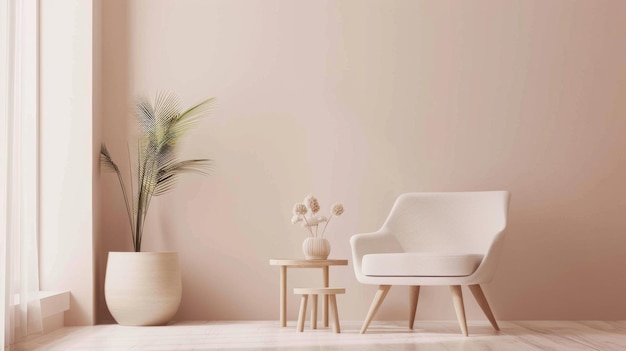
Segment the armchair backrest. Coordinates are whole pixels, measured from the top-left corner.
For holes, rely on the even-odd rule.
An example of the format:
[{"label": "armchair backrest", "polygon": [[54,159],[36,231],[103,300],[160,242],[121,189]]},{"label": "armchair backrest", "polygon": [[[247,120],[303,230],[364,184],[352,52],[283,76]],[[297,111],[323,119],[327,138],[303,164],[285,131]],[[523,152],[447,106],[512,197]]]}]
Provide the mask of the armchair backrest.
[{"label": "armchair backrest", "polygon": [[505,191],[481,191],[475,192],[407,193],[399,196],[381,229],[395,237],[402,248],[406,252],[456,252],[486,254],[495,236],[506,228],[509,198],[509,193]]}]

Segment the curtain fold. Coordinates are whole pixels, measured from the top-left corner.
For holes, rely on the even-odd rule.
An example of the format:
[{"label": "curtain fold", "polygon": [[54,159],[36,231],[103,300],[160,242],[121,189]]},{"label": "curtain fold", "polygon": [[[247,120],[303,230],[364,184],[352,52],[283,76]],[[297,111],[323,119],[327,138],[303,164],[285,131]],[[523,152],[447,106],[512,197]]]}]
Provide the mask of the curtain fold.
[{"label": "curtain fold", "polygon": [[0,96],[0,171],[0,187],[2,197],[0,203],[0,298],[3,317],[0,321],[4,349],[8,350],[22,338],[28,335],[42,332],[43,326],[39,296],[38,241],[38,102],[38,0],[0,0],[0,75],[1,79]]}]

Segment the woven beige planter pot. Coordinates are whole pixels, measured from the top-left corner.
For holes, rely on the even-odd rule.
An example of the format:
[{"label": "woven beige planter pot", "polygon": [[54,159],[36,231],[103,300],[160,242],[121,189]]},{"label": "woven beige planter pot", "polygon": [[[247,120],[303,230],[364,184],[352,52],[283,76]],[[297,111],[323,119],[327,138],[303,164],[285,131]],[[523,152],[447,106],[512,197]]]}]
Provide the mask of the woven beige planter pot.
[{"label": "woven beige planter pot", "polygon": [[182,292],[181,272],[177,253],[171,252],[109,252],[105,282],[105,299],[110,312],[116,321],[121,325],[136,326],[166,325],[174,316],[178,310],[180,304]]}]

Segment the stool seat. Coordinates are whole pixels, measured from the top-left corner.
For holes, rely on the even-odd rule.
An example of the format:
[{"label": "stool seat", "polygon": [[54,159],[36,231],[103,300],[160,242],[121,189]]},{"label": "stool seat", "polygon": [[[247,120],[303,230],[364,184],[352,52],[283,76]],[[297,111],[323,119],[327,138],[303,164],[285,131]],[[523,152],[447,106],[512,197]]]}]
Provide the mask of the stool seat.
[{"label": "stool seat", "polygon": [[329,287],[327,288],[294,288],[294,294],[302,295],[303,294],[313,294],[324,295],[341,294],[345,294],[345,288],[339,288]]},{"label": "stool seat", "polygon": [[304,321],[306,317],[306,313],[308,298],[310,294],[312,300],[311,317],[311,329],[317,329],[317,299],[318,295],[328,295],[329,300],[333,315],[333,329],[335,333],[340,333],[340,329],[337,305],[336,302],[336,294],[345,294],[345,288],[327,287],[329,288],[294,288],[294,294],[302,295],[297,327],[298,332],[302,332],[304,328]]}]

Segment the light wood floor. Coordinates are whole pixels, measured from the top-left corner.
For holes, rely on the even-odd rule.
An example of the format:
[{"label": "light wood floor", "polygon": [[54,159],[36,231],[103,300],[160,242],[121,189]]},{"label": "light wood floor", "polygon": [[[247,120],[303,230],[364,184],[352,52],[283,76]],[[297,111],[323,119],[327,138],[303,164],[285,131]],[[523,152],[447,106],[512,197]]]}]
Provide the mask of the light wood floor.
[{"label": "light wood floor", "polygon": [[487,321],[468,321],[469,337],[462,336],[456,321],[442,322],[416,322],[414,331],[409,331],[405,322],[384,322],[374,321],[366,334],[359,334],[361,322],[341,322],[342,334],[335,334],[329,327],[310,331],[308,321],[303,333],[296,332],[296,321],[290,321],[287,328],[281,328],[277,321],[263,322],[181,322],[163,327],[126,327],[115,325],[100,325],[92,327],[68,327],[43,336],[32,338],[22,343],[18,349],[27,351],[52,350],[122,350],[126,351],[151,350],[303,350],[307,351],[346,350],[418,350],[437,351],[441,350],[484,351],[566,350],[571,351],[580,350],[619,351],[626,350],[626,321],[540,321],[500,322],[501,332],[495,332]]}]

